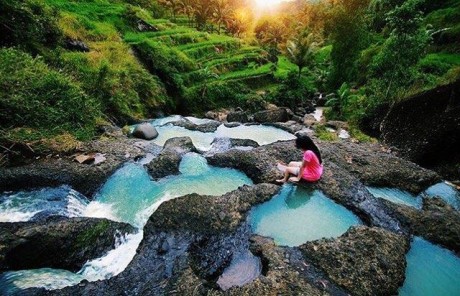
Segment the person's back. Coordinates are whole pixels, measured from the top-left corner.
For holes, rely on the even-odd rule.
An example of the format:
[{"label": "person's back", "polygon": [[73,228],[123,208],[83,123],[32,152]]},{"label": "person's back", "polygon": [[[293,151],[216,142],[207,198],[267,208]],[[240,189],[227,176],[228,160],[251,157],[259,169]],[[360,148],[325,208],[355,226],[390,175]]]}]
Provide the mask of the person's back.
[{"label": "person's back", "polygon": [[306,150],[304,153],[303,158],[306,164],[303,172],[302,179],[304,179],[311,182],[319,180],[323,172],[323,167],[318,158],[314,152],[310,150]]}]

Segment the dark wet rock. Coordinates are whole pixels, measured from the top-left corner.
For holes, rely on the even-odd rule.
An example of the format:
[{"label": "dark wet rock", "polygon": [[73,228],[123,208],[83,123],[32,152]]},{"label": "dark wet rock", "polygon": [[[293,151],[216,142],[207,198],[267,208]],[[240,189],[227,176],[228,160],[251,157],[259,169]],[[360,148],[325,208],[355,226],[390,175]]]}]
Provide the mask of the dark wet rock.
[{"label": "dark wet rock", "polygon": [[391,216],[388,208],[378,199],[374,197],[360,181],[351,175],[347,171],[333,163],[326,163],[324,166],[324,172],[322,177],[315,186],[323,191],[329,197],[351,210],[363,220],[368,225],[381,227],[399,233],[406,233],[407,229],[402,228],[398,220]]},{"label": "dark wet rock", "polygon": [[[344,168],[335,164],[330,158],[329,154],[332,154],[332,149],[336,149],[334,154],[340,154],[340,146],[332,146],[332,144],[319,143],[321,149],[329,151],[324,154],[324,172],[320,181],[313,185],[324,192],[328,196],[351,210],[367,223],[374,226],[378,226],[398,232],[406,230],[401,229],[398,221],[394,218],[388,215],[386,206],[375,198],[368,191],[361,181]],[[285,141],[262,146],[249,151],[231,150],[222,153],[218,153],[205,157],[211,165],[236,168],[244,172],[256,183],[273,183],[277,179],[281,178],[282,174],[276,167],[277,162],[281,161],[287,163],[291,161],[298,161],[302,158],[302,154],[300,150],[295,149],[294,141]],[[408,185],[415,181],[409,177],[418,172],[414,169],[414,165],[408,162],[409,167],[413,169],[409,175],[405,176],[401,175],[397,182]],[[378,175],[385,175],[385,172],[380,172],[379,167],[373,163],[368,163],[368,170]],[[390,170],[387,174],[390,177],[394,170]],[[418,171],[424,171],[420,167]],[[429,176],[431,172],[427,171]]]},{"label": "dark wet rock", "polygon": [[188,137],[179,137],[175,138],[172,138],[166,141],[163,149],[157,157],[153,159],[150,163],[146,165],[149,173],[153,179],[159,179],[171,175],[179,174],[179,168],[180,162],[184,154],[197,151],[193,144],[192,140]]},{"label": "dark wet rock", "polygon": [[152,124],[148,123],[144,123],[137,125],[134,129],[131,136],[142,139],[149,140],[155,139],[158,135],[158,131],[156,129]]},{"label": "dark wet rock", "polygon": [[[249,210],[251,206],[268,200],[279,191],[279,186],[271,184],[260,184],[253,186],[242,186],[238,189],[218,197],[192,194],[164,202],[160,206],[145,226],[144,230],[152,228],[165,230],[178,230],[191,231],[210,234],[217,233],[221,231],[234,231],[238,225],[245,217],[245,213]],[[224,213],[223,220],[221,213]]]},{"label": "dark wet rock", "polygon": [[233,287],[226,291],[216,290],[215,287],[205,286],[199,276],[194,272],[192,268],[185,269],[181,275],[175,281],[173,287],[179,295],[276,295],[324,295],[324,292],[308,281],[308,278],[301,275],[298,269],[285,262],[285,253],[283,248],[277,247],[271,239],[265,238],[258,236],[253,236],[250,241],[250,249],[251,253],[260,258],[262,263],[262,274],[257,278],[251,282],[241,287]]},{"label": "dark wet rock", "polygon": [[206,123],[200,124],[198,125],[185,118],[184,118],[180,120],[172,123],[173,125],[178,126],[185,128],[189,130],[198,131],[205,133],[209,133],[214,132],[218,129],[217,128],[222,124],[218,121],[210,121]]},{"label": "dark wet rock", "polygon": [[134,228],[128,224],[115,222],[104,219],[53,217],[36,222],[0,223],[0,271],[41,268],[45,267],[65,269],[76,272],[80,269],[87,260],[99,257],[115,247],[115,236],[118,232],[122,234],[134,232]]},{"label": "dark wet rock", "polygon": [[40,187],[52,187],[67,184],[76,190],[89,197],[126,161],[132,159],[145,155],[144,149],[138,147],[134,144],[139,140],[127,138],[123,136],[116,138],[104,138],[86,143],[81,148],[81,153],[88,152],[86,153],[98,152],[105,155],[106,159],[104,162],[97,165],[89,165],[76,163],[73,156],[65,156],[57,159],[53,158],[40,160],[28,165],[13,167],[6,167],[0,168],[0,192],[7,191],[25,190]]},{"label": "dark wet rock", "polygon": [[307,128],[302,124],[298,122],[292,120],[285,122],[267,123],[264,125],[271,126],[281,129],[290,133],[294,134],[298,132],[302,132],[311,133],[312,131]]},{"label": "dark wet rock", "polygon": [[230,138],[231,147],[241,146],[250,147],[255,147],[253,148],[259,147],[259,145],[256,141],[249,139],[242,139]]},{"label": "dark wet rock", "polygon": [[237,127],[241,125],[241,123],[237,122],[227,122],[223,124],[225,125],[224,126],[228,128],[232,128]]},{"label": "dark wet rock", "polygon": [[248,116],[246,112],[242,111],[232,111],[234,112],[229,112],[227,116],[227,121],[230,122],[235,122],[244,123],[248,122]]},{"label": "dark wet rock", "polygon": [[386,148],[377,144],[372,144],[345,142],[333,143],[321,142],[320,147],[323,159],[327,161],[333,162],[342,167],[355,176],[367,185],[378,186],[397,187],[414,193],[418,193],[430,186],[440,181],[440,177],[434,172],[423,168],[412,162],[405,160],[390,153],[386,152]]},{"label": "dark wet rock", "polygon": [[405,226],[410,229],[411,233],[424,238],[436,244],[439,244],[459,254],[460,254],[460,212],[456,210],[439,198],[424,198],[422,210],[418,210],[414,208],[384,200],[383,201],[393,212],[392,214]]},{"label": "dark wet rock", "polygon": [[67,38],[64,43],[65,48],[73,51],[88,52],[90,51],[89,47],[82,41],[74,39]]},{"label": "dark wet rock", "polygon": [[363,122],[363,127],[375,135],[380,137],[385,143],[397,147],[403,156],[423,166],[437,170],[444,174],[448,179],[460,179],[460,149],[457,149],[460,145],[460,79],[450,84],[442,86],[420,93],[391,106],[383,106]]},{"label": "dark wet rock", "polygon": [[279,109],[272,110],[268,110],[256,112],[254,115],[254,121],[261,123],[287,122],[292,116],[289,116],[289,114],[286,108],[277,108]]},{"label": "dark wet rock", "polygon": [[321,269],[334,281],[355,295],[395,295],[404,281],[406,264],[405,255],[409,248],[409,241],[407,237],[390,232],[380,228],[372,228],[361,226],[352,228],[339,238],[335,239],[324,239],[304,244],[299,247],[306,258],[313,261],[316,266]]},{"label": "dark wet rock", "polygon": [[[194,234],[180,231],[164,232],[152,230],[148,234],[144,234],[144,238],[139,246],[137,250],[137,254],[123,272],[107,280],[101,281],[81,283],[77,285],[58,290],[32,289],[21,291],[21,295],[50,295],[63,296],[86,295],[165,295],[169,291],[173,291],[177,288],[168,286],[168,282],[176,277],[189,267],[188,262],[188,249],[191,243],[198,239]],[[167,253],[161,252],[161,247],[165,240],[171,246]]]}]

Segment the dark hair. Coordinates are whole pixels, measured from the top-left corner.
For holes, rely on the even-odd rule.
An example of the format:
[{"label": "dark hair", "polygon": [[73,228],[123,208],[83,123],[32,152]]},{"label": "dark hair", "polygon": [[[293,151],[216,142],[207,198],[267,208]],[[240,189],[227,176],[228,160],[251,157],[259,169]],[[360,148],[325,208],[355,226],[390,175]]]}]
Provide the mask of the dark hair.
[{"label": "dark hair", "polygon": [[310,137],[304,134],[297,134],[296,143],[296,148],[304,150],[310,150],[314,152],[318,159],[321,165],[322,161],[322,160],[320,152],[318,148],[315,144]]}]

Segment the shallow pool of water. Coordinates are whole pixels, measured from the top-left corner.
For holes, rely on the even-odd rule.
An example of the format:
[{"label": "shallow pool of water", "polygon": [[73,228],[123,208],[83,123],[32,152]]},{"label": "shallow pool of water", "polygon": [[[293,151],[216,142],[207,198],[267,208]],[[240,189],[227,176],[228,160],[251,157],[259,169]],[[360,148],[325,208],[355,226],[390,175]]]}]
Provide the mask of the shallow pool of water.
[{"label": "shallow pool of water", "polygon": [[[177,115],[153,120],[151,124],[155,126],[159,135],[153,142],[158,145],[163,146],[168,139],[176,137],[190,137],[197,148],[205,151],[210,149],[212,141],[216,138],[221,137],[244,139],[251,139],[255,141],[260,145],[270,144],[277,141],[290,140],[295,139],[295,136],[283,130],[274,127],[261,125],[242,125],[235,127],[229,128],[224,125],[220,125],[215,132],[205,133],[202,132],[189,130],[185,128],[168,124],[182,119],[182,117]],[[208,122],[211,120],[191,117],[186,117],[187,119],[196,124],[203,124]]]},{"label": "shallow pool of water", "polygon": [[275,242],[279,245],[296,246],[306,242],[324,238],[338,237],[347,231],[350,226],[361,224],[360,219],[350,211],[326,197],[321,191],[306,188],[290,184],[285,184],[280,193],[267,202],[255,207],[251,212],[249,219],[254,232],[261,235],[274,238]]},{"label": "shallow pool of water", "polygon": [[406,191],[395,188],[385,187],[372,187],[368,186],[367,188],[372,195],[376,197],[385,199],[395,203],[401,204],[413,207],[421,210],[422,204],[422,199],[420,196],[416,196]]},{"label": "shallow pool of water", "polygon": [[440,182],[430,187],[423,192],[426,196],[431,197],[437,196],[441,198],[449,204],[453,206],[455,209],[460,210],[460,192],[450,185],[449,185],[444,182]]},{"label": "shallow pool of water", "polygon": [[252,184],[252,181],[242,172],[232,169],[213,167],[209,166],[204,158],[198,154],[192,153],[184,155],[179,168],[181,175],[167,177],[155,182],[151,180],[149,175],[143,167],[133,163],[127,164],[110,177],[96,196],[96,202],[102,204],[111,211],[116,220],[123,221],[142,228],[155,209],[163,202],[172,198],[192,193],[208,195],[220,195],[233,190],[245,184]]},{"label": "shallow pool of water", "polygon": [[[179,169],[181,174],[164,178],[156,182],[152,181],[144,167],[137,163],[129,163],[118,170],[110,177],[95,196],[95,200],[91,202],[80,200],[72,204],[72,213],[76,216],[97,217],[126,222],[142,229],[150,216],[162,202],[173,198],[192,193],[207,195],[220,195],[233,190],[245,184],[252,184],[251,180],[242,172],[232,169],[213,167],[208,165],[205,158],[198,154],[190,153],[183,157]],[[15,291],[29,287],[44,287],[48,289],[57,289],[78,283],[83,279],[94,281],[109,278],[123,271],[135,255],[138,246],[142,239],[142,230],[137,233],[120,237],[117,247],[102,257],[87,262],[78,273],[46,268],[42,269],[8,272],[0,275],[0,291]],[[19,198],[21,202],[16,202],[17,208],[11,205],[8,209],[19,213],[24,209],[35,214],[47,208],[41,204],[43,200],[55,199],[57,192],[60,198],[67,196],[69,192],[75,192],[67,186],[52,188],[29,192],[22,192]],[[9,195],[1,197],[7,200],[16,200],[19,194],[10,194],[14,197],[8,199]],[[30,200],[24,208],[23,200]],[[67,203],[61,203],[62,207],[68,208]],[[5,212],[0,212],[1,217]],[[35,208],[36,203],[40,206]]]},{"label": "shallow pool of water", "polygon": [[406,257],[407,262],[406,277],[404,284],[399,291],[400,296],[420,295],[429,296],[456,296],[460,295],[460,258],[456,256],[450,251],[435,245],[419,237],[415,237],[411,244],[411,248]]},{"label": "shallow pool of water", "polygon": [[460,210],[460,192],[450,185],[449,185],[444,182],[440,182],[428,188],[418,195],[414,195],[406,191],[395,188],[385,187],[374,187],[368,186],[367,188],[371,194],[376,197],[383,198],[392,202],[402,204],[413,207],[418,209],[422,208],[423,201],[422,197],[439,197],[445,201],[445,202],[453,207],[458,210]]}]

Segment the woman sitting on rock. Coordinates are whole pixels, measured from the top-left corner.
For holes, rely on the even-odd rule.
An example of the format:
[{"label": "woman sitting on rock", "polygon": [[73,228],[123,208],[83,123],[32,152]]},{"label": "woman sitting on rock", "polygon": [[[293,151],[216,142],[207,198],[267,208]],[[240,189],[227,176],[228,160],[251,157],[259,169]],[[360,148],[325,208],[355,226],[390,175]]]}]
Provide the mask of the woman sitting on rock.
[{"label": "woman sitting on rock", "polygon": [[[311,138],[303,134],[299,134],[301,135],[297,135],[296,144],[296,148],[300,149],[304,152],[302,162],[290,162],[288,166],[283,163],[278,163],[277,167],[280,171],[284,172],[285,175],[283,179],[276,180],[277,182],[284,183],[288,181],[294,182],[298,182],[303,179],[309,182],[314,182],[320,179],[323,172],[322,160],[320,152],[318,148],[314,143]],[[291,177],[290,175],[295,175]]]}]

